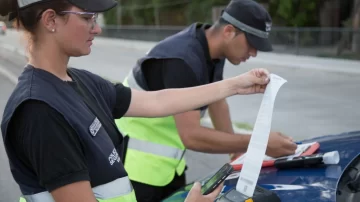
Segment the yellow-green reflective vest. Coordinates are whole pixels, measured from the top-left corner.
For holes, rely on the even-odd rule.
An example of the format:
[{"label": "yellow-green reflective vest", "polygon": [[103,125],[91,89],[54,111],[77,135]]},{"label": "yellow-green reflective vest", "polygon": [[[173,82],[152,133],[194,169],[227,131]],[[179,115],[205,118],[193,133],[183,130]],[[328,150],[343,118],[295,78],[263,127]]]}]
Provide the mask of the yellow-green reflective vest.
[{"label": "yellow-green reflective vest", "polygon": [[[183,174],[186,165],[184,155],[186,149],[181,140],[176,127],[175,121],[173,116],[167,116],[169,117],[155,118],[140,118],[124,117],[115,121],[120,131],[125,135],[130,136],[129,140],[124,166],[131,180],[155,186],[164,186],[170,183],[173,179],[176,173],[179,175]],[[124,80],[123,85],[139,90],[143,90],[136,82],[136,81],[131,70],[129,74]],[[201,112],[203,117],[205,110]]]}]

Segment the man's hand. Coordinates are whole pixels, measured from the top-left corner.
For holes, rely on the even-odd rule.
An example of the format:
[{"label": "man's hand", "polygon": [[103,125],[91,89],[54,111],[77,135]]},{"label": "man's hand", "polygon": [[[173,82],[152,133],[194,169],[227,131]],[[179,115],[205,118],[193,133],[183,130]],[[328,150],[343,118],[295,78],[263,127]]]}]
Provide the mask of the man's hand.
[{"label": "man's hand", "polygon": [[240,156],[244,154],[244,152],[236,152],[238,153],[233,153],[229,154],[230,160],[230,161],[234,161],[236,159]]},{"label": "man's hand", "polygon": [[194,184],[187,197],[185,200],[185,202],[211,202],[215,201],[215,200],[220,193],[223,187],[223,183],[216,188],[213,192],[207,195],[202,195],[201,190],[201,184],[198,182],[194,183]]},{"label": "man's hand", "polygon": [[283,156],[290,155],[294,154],[296,149],[297,149],[297,146],[293,141],[291,137],[288,137],[284,135],[279,132],[270,132],[268,143],[267,147],[266,154],[267,155],[274,158]]},{"label": "man's hand", "polygon": [[[297,149],[297,145],[294,143],[292,138],[284,135],[282,133],[278,132],[270,132],[267,148],[266,153],[268,156],[276,158],[276,157],[280,157],[294,154],[296,149]],[[230,158],[230,162],[234,160],[245,153],[246,152],[235,152],[237,153],[233,153],[229,154]]]}]

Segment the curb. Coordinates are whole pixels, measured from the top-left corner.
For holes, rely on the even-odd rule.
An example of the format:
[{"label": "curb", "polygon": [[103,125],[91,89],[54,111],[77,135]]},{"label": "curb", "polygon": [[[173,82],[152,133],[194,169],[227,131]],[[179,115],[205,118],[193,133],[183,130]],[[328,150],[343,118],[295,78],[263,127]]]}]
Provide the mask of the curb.
[{"label": "curb", "polygon": [[16,85],[18,81],[18,77],[16,75],[9,71],[7,69],[0,65],[0,74],[5,76],[10,82]]},{"label": "curb", "polygon": [[[273,52],[269,53],[258,52],[258,56],[254,58],[250,58],[245,64],[273,65],[281,67],[292,68],[308,69],[332,72],[354,74],[360,74],[360,61],[355,60],[351,60],[336,58],[324,58],[311,56],[297,55],[282,53],[277,53]],[[98,43],[104,45],[109,45],[141,51],[144,51],[144,54],[152,48],[158,42],[152,42],[136,40],[128,40],[122,39],[110,38],[99,36],[98,39],[99,39]],[[233,65],[232,64],[227,61],[228,65]],[[95,39],[95,44],[97,43]]]},{"label": "curb", "polygon": [[[339,73],[356,74],[360,74],[360,61],[335,58],[323,58],[319,57],[298,55],[279,53],[268,53],[258,52],[258,56],[255,58],[250,58],[245,64],[271,65],[288,68],[296,68],[322,71]],[[154,46],[155,46],[156,42],[152,42],[135,40],[129,40],[109,38],[98,36],[100,37],[96,37],[101,40],[97,43],[104,45],[111,45],[124,48],[132,49],[140,51],[144,51],[144,55],[148,51]],[[227,61],[227,64],[232,65],[232,64]]]},{"label": "curb", "polygon": [[[322,71],[339,73],[356,74],[360,74],[360,61],[352,60],[329,58],[324,58],[309,56],[302,56],[294,55],[290,54],[268,53],[259,52],[257,58],[251,58],[245,63],[256,65],[270,65],[287,68],[292,68],[314,70]],[[107,46],[106,45],[136,50],[145,52],[144,54],[152,48],[157,42],[153,42],[136,40],[129,40],[114,38],[110,38],[101,36],[97,36],[94,42],[94,45],[98,44]],[[21,49],[8,44],[1,44],[0,42],[0,47],[13,53],[22,56],[26,56],[25,51]],[[227,61],[228,65],[232,66],[232,64]]]},{"label": "curb", "polygon": [[10,52],[12,52],[18,55],[22,56],[26,56],[26,55],[25,51],[21,50],[20,49],[15,47],[8,44],[6,44],[0,43],[0,48],[4,49]]}]

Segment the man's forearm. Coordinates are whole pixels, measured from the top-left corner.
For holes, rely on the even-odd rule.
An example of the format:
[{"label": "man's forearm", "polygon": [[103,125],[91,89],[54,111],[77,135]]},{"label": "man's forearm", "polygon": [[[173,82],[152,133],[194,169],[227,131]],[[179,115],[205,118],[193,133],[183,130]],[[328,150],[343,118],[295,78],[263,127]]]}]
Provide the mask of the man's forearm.
[{"label": "man's forearm", "polygon": [[186,147],[189,149],[196,151],[208,153],[224,153],[224,154],[236,152],[246,152],[250,139],[250,135],[235,135],[228,133],[223,132],[208,128],[200,126],[187,131],[192,134],[188,134],[186,140],[183,140]]},{"label": "man's forearm", "polygon": [[232,134],[234,133],[230,116],[229,107],[226,101],[226,99],[224,99],[210,105],[209,108],[209,114],[210,116],[215,129],[219,131],[220,131]]}]

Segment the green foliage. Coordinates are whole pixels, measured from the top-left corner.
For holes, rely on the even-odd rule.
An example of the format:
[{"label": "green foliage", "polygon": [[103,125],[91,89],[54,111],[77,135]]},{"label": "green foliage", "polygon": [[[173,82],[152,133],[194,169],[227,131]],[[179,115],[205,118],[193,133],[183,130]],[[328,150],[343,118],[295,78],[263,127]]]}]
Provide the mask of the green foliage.
[{"label": "green foliage", "polygon": [[192,0],[188,5],[187,9],[186,10],[186,19],[188,24],[194,22],[198,21],[210,23],[212,22],[212,7],[217,6],[222,6],[228,4],[229,0],[205,0],[207,1],[201,0]]},{"label": "green foliage", "polygon": [[207,21],[210,19],[211,21],[211,13],[212,1],[210,0],[205,0],[207,1],[201,0],[193,0],[187,7],[186,11],[185,12],[186,19],[188,24],[195,21]]},{"label": "green foliage", "polygon": [[[196,21],[207,22],[211,22],[212,8],[214,6],[221,5],[225,5],[230,1],[228,0],[158,0],[118,0],[120,6],[121,12],[121,16],[122,24],[155,25],[155,19],[156,9],[157,7],[161,25],[164,21],[167,25],[178,24],[183,25],[191,23]],[[115,8],[104,13],[106,24],[117,24],[117,12]],[[172,24],[171,19],[173,22]]]},{"label": "green foliage", "polygon": [[105,24],[110,25],[115,25],[117,24],[116,13],[116,9],[112,9],[104,13]]},{"label": "green foliage", "polygon": [[[158,10],[158,14],[160,25],[185,25],[196,21],[207,22],[211,22],[212,18],[212,6],[220,6],[228,4],[230,0],[118,0],[121,10],[121,16],[122,24],[153,25],[155,24],[155,15]],[[321,1],[319,0],[257,0],[257,2],[269,4],[269,11],[273,19],[274,24],[286,26],[318,26],[318,12]],[[117,9],[115,8],[105,13],[106,24],[117,24]]]},{"label": "green foliage", "polygon": [[293,26],[297,27],[306,26],[318,26],[318,14],[319,8],[321,1],[319,0],[270,0],[269,11],[275,23],[286,26]]}]

